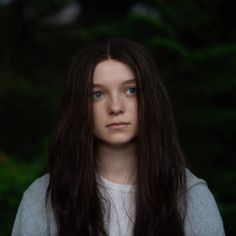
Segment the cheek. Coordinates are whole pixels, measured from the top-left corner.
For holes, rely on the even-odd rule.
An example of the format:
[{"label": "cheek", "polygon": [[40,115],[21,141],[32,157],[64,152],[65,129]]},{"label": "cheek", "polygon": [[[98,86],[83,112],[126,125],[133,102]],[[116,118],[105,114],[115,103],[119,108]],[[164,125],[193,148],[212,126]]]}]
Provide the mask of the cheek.
[{"label": "cheek", "polygon": [[136,131],[136,135],[138,132],[138,108],[137,103],[136,103],[133,109],[133,118],[135,125]]},{"label": "cheek", "polygon": [[101,121],[103,121],[103,115],[102,108],[98,106],[94,106],[93,109],[93,120],[95,127],[95,129],[97,125],[101,124]]},{"label": "cheek", "polygon": [[130,105],[129,109],[131,114],[133,117],[133,119],[137,120],[138,111],[137,106],[137,102],[135,101],[133,101]]},{"label": "cheek", "polygon": [[101,119],[100,116],[99,111],[98,109],[94,109],[93,112],[93,121],[94,131],[94,135],[95,137],[99,136],[99,135],[100,131],[99,133],[101,123]]}]

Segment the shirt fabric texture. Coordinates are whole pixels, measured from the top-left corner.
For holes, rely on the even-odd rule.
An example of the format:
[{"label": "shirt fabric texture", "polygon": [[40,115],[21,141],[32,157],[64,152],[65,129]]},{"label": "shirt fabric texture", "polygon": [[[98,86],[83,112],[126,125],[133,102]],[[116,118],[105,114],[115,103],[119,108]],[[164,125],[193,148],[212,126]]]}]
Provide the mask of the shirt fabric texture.
[{"label": "shirt fabric texture", "polygon": [[[187,184],[187,209],[185,223],[185,232],[186,236],[225,236],[222,219],[217,206],[216,202],[205,181],[197,177],[188,170],[186,170]],[[45,173],[45,175],[35,180],[24,193],[17,212],[11,236],[56,236],[56,226],[54,216],[50,204],[46,208],[45,200],[45,196],[49,180],[49,175]],[[106,214],[104,217],[106,229],[110,236],[131,236],[132,234],[134,216],[135,212],[134,204],[134,198],[136,189],[136,185],[127,185],[115,183],[97,175],[100,190],[105,199],[109,199],[110,215]]]}]

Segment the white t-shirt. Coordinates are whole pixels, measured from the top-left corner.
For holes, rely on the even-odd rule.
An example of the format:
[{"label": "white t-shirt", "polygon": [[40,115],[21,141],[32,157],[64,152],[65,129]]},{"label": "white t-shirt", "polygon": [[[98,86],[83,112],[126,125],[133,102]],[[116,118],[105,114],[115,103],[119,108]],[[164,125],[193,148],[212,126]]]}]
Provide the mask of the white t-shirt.
[{"label": "white t-shirt", "polygon": [[[110,181],[106,179],[101,176],[97,176],[101,178],[99,182],[101,192],[103,196],[108,204],[106,210],[107,214],[105,216],[105,223],[107,228],[107,232],[109,232],[109,235],[116,236],[116,235],[123,236],[132,235],[132,231],[134,222],[135,211],[134,202],[136,187],[135,185],[127,185],[115,183]],[[108,209],[110,209],[110,214],[109,216]]]}]

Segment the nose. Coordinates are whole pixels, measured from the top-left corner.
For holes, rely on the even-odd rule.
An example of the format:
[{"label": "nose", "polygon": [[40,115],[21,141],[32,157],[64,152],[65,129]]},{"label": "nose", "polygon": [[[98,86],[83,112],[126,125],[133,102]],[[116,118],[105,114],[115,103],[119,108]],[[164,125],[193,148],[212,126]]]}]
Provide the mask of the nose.
[{"label": "nose", "polygon": [[119,95],[112,95],[110,99],[109,100],[107,108],[108,108],[108,113],[112,115],[112,114],[115,115],[119,114],[124,112],[125,108],[124,110],[124,105],[122,99],[123,98]]}]

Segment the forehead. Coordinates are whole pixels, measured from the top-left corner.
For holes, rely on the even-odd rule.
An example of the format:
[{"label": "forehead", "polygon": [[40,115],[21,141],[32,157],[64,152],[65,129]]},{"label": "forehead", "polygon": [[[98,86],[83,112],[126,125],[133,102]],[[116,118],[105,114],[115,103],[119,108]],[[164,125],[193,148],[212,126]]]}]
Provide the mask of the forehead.
[{"label": "forehead", "polygon": [[135,77],[133,72],[129,66],[122,62],[115,60],[111,59],[107,59],[107,60],[101,62],[96,65],[93,75],[93,84],[113,84],[122,83],[128,80],[135,82]]}]

